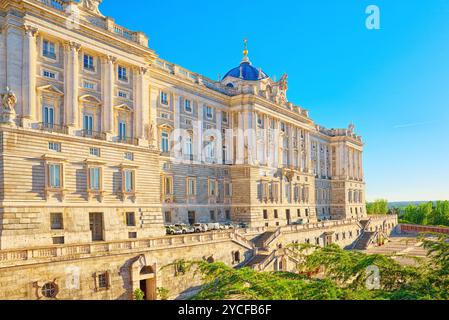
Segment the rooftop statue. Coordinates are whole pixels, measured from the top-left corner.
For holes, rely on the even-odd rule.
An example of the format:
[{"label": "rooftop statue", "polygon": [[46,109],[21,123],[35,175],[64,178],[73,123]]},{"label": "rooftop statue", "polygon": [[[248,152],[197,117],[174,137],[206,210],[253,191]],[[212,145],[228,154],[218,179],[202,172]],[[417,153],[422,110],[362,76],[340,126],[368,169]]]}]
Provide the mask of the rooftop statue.
[{"label": "rooftop statue", "polygon": [[95,14],[100,15],[102,15],[99,10],[99,6],[102,1],[103,0],[81,0],[79,5]]}]

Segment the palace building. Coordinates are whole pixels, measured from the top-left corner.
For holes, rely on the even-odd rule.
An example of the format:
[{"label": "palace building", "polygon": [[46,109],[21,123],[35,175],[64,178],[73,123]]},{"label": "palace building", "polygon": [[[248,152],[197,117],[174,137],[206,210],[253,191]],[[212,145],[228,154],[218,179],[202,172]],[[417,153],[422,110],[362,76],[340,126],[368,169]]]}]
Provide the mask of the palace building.
[{"label": "palace building", "polygon": [[[241,62],[217,82],[163,59],[151,48],[146,34],[128,30],[100,13],[100,0],[0,0],[0,287],[0,299],[132,299],[134,289],[141,288],[149,299],[157,299],[157,288],[167,288],[174,299],[198,281],[191,275],[162,267],[178,260],[201,259],[224,262],[235,267],[249,266],[263,270],[291,270],[295,263],[281,247],[290,243],[336,244],[355,248],[375,244],[378,238],[387,236],[397,224],[397,216],[368,217],[365,207],[365,185],[362,160],[363,144],[353,125],[340,129],[328,129],[315,123],[305,109],[288,101],[288,75],[276,81],[250,61],[246,41]],[[175,236],[166,236],[165,225],[205,223],[212,222],[244,223],[248,228]]]}]

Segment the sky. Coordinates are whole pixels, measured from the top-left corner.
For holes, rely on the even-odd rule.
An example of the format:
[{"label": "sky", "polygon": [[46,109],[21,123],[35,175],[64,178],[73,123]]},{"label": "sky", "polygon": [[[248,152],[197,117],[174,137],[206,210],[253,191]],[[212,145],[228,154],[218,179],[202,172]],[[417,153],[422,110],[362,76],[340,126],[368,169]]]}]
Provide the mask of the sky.
[{"label": "sky", "polygon": [[[225,1],[135,0],[122,1],[104,0],[99,9],[104,15],[114,17],[117,23],[129,29],[144,32],[150,37],[150,47],[162,58],[213,79],[239,64],[242,57],[242,40],[246,37],[248,41],[249,56],[254,66],[262,68],[266,73],[279,79],[285,71],[289,77],[288,100],[309,110],[313,121],[328,128],[347,127],[352,121],[365,142],[364,157],[364,170],[367,186],[367,200],[384,199],[399,201],[449,200],[449,0],[276,0],[229,0]],[[376,5],[380,11],[380,30],[371,30],[366,27],[367,5]]]}]

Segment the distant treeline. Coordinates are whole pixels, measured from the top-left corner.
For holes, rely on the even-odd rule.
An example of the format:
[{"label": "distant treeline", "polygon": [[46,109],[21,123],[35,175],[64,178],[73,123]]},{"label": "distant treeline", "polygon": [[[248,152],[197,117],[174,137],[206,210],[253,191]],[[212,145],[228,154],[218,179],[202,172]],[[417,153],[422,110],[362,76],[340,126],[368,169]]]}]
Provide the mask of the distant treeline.
[{"label": "distant treeline", "polygon": [[375,214],[395,214],[399,215],[400,221],[402,223],[407,223],[434,226],[449,226],[449,201],[440,201],[417,204],[411,204],[407,206],[391,208],[387,200],[380,199],[367,204],[367,213],[372,215]]}]

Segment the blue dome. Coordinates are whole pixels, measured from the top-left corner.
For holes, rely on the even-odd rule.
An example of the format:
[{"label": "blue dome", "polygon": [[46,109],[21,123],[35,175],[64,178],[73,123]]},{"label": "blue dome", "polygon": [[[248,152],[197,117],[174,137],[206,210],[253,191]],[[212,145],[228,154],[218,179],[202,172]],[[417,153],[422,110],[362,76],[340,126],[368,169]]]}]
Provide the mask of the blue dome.
[{"label": "blue dome", "polygon": [[259,70],[252,66],[251,63],[247,62],[242,62],[239,66],[229,71],[223,78],[224,79],[229,76],[236,78],[245,80],[250,81],[255,81],[263,79],[268,78],[268,75],[262,71],[261,72],[260,70],[261,74],[259,78]]}]

